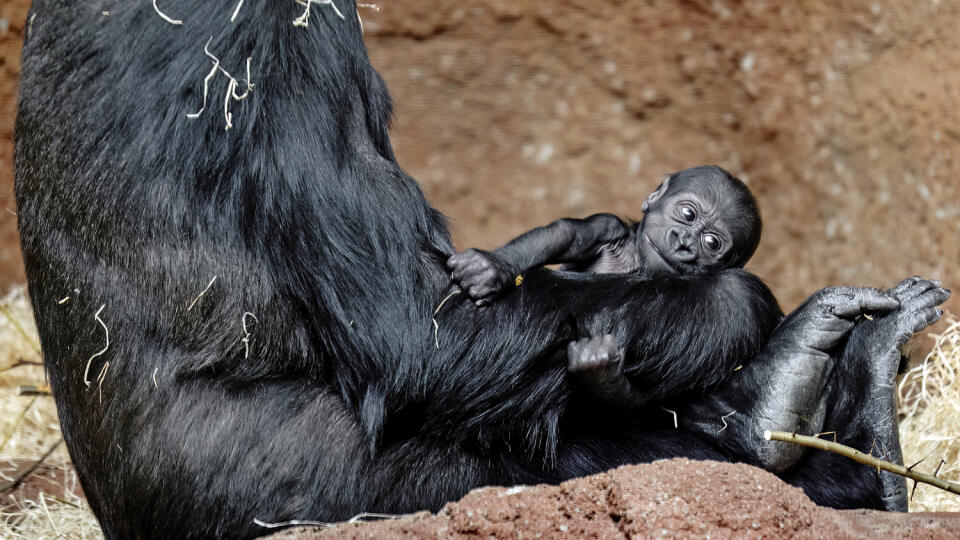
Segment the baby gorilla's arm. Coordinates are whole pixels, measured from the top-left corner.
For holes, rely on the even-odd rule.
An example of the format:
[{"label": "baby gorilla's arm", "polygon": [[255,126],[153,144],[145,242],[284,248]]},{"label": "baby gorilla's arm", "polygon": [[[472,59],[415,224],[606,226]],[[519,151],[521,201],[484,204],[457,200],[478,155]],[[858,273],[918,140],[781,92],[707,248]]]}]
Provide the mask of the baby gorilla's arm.
[{"label": "baby gorilla's arm", "polygon": [[586,338],[570,342],[568,346],[568,371],[594,396],[606,404],[619,408],[638,408],[647,404],[646,399],[637,391],[623,373],[623,352],[614,336],[609,334],[602,337]]},{"label": "baby gorilla's arm", "polygon": [[[447,267],[452,273],[452,278],[480,305],[486,303],[509,287],[523,271],[546,264],[571,263],[588,261],[596,258],[604,246],[613,246],[617,249],[636,249],[632,239],[634,232],[629,225],[611,214],[597,214],[584,219],[559,219],[546,226],[536,228],[525,233],[492,252],[475,249],[470,249],[452,256],[447,260]],[[626,267],[623,272],[634,270]]]}]

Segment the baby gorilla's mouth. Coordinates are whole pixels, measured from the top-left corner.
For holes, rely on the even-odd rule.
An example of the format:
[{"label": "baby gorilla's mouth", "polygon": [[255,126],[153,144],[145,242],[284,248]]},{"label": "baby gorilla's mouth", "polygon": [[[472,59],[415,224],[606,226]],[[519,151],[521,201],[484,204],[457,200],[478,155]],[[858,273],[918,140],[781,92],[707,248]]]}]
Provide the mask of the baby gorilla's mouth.
[{"label": "baby gorilla's mouth", "polygon": [[644,237],[647,243],[650,245],[654,252],[663,264],[671,271],[675,273],[677,272],[675,267],[664,255],[660,249],[650,238],[645,232]]}]

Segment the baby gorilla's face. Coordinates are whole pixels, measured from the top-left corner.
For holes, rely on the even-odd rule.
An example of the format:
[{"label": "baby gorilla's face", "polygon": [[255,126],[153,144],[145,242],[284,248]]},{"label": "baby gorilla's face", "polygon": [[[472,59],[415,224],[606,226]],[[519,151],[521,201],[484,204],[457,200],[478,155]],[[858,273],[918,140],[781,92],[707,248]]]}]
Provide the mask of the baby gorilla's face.
[{"label": "baby gorilla's face", "polygon": [[638,248],[648,271],[690,275],[731,267],[727,254],[738,243],[747,240],[738,237],[739,228],[734,225],[741,216],[724,183],[711,181],[696,175],[684,176],[685,170],[664,182],[651,196],[645,205],[645,216],[638,229]]}]

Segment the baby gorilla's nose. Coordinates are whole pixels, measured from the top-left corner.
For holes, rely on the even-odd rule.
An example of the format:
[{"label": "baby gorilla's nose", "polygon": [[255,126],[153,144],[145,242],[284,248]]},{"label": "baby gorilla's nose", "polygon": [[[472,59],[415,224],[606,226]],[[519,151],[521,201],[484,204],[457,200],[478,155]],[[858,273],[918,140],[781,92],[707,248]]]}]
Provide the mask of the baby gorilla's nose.
[{"label": "baby gorilla's nose", "polygon": [[671,227],[668,232],[668,236],[672,258],[679,262],[690,263],[696,260],[697,256],[696,248],[693,235],[685,227]]}]

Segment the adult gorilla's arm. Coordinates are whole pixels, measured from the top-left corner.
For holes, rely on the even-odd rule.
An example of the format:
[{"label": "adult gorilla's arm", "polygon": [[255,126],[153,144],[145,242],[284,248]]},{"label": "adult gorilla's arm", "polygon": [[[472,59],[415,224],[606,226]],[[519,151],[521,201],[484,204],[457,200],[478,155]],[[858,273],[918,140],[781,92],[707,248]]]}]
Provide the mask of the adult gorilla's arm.
[{"label": "adult gorilla's arm", "polygon": [[613,332],[606,332],[601,324],[592,324],[581,334],[592,337],[612,333],[624,349],[624,374],[630,382],[635,394],[643,396],[643,403],[654,403],[675,395],[691,391],[699,392],[713,388],[730,377],[747,360],[758,354],[783,316],[774,296],[761,280],[741,269],[730,269],[695,278],[668,277],[640,282],[629,294],[634,297]]}]

